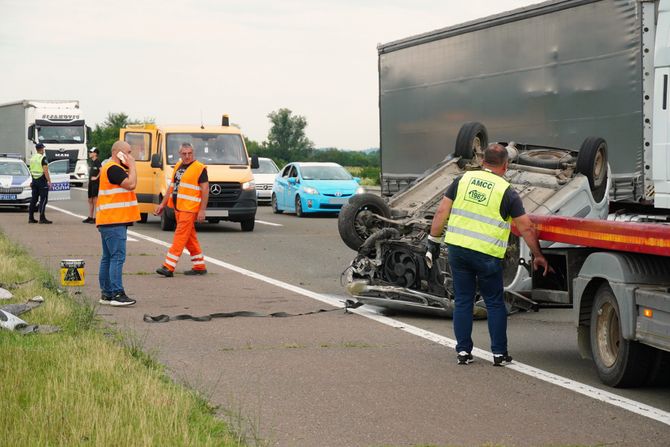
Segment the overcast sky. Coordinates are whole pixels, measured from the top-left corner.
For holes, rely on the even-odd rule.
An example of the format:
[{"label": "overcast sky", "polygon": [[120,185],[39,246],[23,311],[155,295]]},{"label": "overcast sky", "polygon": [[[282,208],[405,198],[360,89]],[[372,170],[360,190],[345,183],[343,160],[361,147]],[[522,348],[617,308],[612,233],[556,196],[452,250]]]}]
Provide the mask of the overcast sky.
[{"label": "overcast sky", "polygon": [[268,113],[283,107],[307,118],[307,135],[317,146],[359,150],[378,146],[378,94],[377,45],[534,3],[527,0],[272,0],[112,0],[0,0],[0,104],[22,99],[78,99],[90,125],[103,122],[109,112],[124,112],[134,119],[153,118],[159,123],[198,123],[217,124],[226,112],[248,137],[259,142],[266,139],[269,128]]}]

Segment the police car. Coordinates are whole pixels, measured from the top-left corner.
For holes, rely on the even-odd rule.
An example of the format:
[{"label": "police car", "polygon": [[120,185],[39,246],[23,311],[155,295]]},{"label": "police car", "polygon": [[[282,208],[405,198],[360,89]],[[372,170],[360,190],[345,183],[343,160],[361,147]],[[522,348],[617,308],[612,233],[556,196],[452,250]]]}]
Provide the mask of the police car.
[{"label": "police car", "polygon": [[[0,154],[0,206],[10,206],[17,207],[27,210],[30,203],[32,193],[31,188],[31,176],[28,168],[24,161],[14,154]],[[49,169],[52,183],[49,195],[49,200],[66,200],[70,198],[70,188],[69,175],[67,175],[67,160],[50,162]]]}]

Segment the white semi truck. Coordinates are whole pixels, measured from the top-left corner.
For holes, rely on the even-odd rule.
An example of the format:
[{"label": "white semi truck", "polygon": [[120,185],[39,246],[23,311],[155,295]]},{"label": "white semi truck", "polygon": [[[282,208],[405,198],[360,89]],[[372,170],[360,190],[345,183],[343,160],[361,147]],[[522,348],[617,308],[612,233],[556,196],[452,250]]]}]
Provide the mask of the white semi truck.
[{"label": "white semi truck", "polygon": [[77,100],[22,100],[0,105],[0,152],[7,153],[19,153],[27,162],[35,151],[34,147],[36,143],[43,143],[45,147],[45,153],[48,161],[67,160],[71,182],[82,184],[88,179],[87,154],[87,141],[90,130],[86,123]]}]

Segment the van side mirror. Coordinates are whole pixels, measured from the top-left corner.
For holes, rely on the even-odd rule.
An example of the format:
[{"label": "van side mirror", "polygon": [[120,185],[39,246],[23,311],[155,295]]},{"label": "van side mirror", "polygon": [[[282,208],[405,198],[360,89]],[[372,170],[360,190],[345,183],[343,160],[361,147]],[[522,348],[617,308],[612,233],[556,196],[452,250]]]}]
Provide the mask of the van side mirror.
[{"label": "van side mirror", "polygon": [[252,155],[251,158],[251,169],[258,169],[259,167],[259,159],[258,155]]},{"label": "van side mirror", "polygon": [[87,126],[85,126],[86,130],[86,142],[90,142],[92,131],[91,127]]},{"label": "van side mirror", "polygon": [[162,160],[161,153],[156,153],[151,156],[151,167],[154,168],[162,168],[163,166]]},{"label": "van side mirror", "polygon": [[33,124],[28,127],[28,129],[27,138],[34,143],[35,141],[35,125]]}]

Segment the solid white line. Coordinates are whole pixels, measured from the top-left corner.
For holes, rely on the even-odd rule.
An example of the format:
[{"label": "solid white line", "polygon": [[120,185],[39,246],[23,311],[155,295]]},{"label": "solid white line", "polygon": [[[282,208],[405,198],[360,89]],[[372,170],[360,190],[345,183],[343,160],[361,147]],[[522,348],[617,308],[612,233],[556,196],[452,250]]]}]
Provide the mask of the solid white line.
[{"label": "solid white line", "polygon": [[281,227],[284,225],[275,223],[260,220],[256,220],[256,223],[258,223],[266,225],[273,226]]},{"label": "solid white line", "polygon": [[[532,377],[567,389],[594,399],[660,422],[670,426],[670,412],[659,409],[561,376],[515,361],[505,367]],[[306,289],[283,282],[205,255],[205,260],[210,263],[244,275],[339,308],[343,308],[343,300],[330,296],[310,291]],[[383,324],[406,332],[452,349],[455,348],[456,343],[453,339],[380,315],[369,309],[362,307],[349,311]],[[128,231],[133,236],[169,248],[171,244],[167,242],[132,231]],[[492,353],[475,347],[472,352],[473,356],[484,360],[491,361]],[[46,205],[53,209],[79,218],[84,217],[51,205]]]},{"label": "solid white line", "polygon": [[89,191],[85,188],[77,187],[72,187],[69,189],[74,190],[78,190],[86,192],[87,192]]}]

